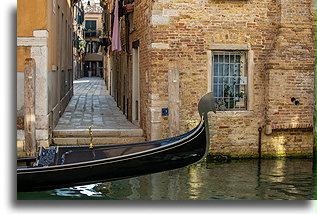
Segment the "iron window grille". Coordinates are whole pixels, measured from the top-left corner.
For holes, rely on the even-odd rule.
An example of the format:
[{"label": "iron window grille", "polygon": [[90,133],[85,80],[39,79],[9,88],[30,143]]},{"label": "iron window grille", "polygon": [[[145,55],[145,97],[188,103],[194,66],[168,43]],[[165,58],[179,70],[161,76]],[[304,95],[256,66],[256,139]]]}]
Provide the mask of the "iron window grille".
[{"label": "iron window grille", "polygon": [[246,110],[247,108],[247,86],[248,82],[247,78],[246,55],[246,51],[218,51],[212,53],[212,70],[213,76],[212,87],[216,104],[216,109],[219,111]]}]

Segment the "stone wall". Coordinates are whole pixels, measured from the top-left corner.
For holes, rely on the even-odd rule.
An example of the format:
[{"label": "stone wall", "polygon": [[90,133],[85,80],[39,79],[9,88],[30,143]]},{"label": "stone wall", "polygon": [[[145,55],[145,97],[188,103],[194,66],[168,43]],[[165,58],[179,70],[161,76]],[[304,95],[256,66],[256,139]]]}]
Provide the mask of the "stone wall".
[{"label": "stone wall", "polygon": [[72,72],[72,13],[71,6],[69,1],[50,1],[50,3],[46,1],[34,1],[31,6],[26,0],[19,0],[17,7],[18,12],[17,21],[17,100],[17,129],[17,137],[18,155],[23,155],[23,149],[25,140],[23,123],[24,113],[23,114],[24,106],[24,63],[26,58],[32,58],[35,60],[36,68],[35,112],[36,116],[36,140],[38,146],[49,146],[52,129],[54,128],[72,96],[73,85]]}]

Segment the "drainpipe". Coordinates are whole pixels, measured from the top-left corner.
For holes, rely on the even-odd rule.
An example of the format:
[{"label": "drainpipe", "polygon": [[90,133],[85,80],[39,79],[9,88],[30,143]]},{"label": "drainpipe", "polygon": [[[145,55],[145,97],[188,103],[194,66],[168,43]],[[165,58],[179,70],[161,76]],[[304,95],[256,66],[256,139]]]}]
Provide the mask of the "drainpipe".
[{"label": "drainpipe", "polygon": [[259,134],[258,143],[258,152],[259,158],[260,160],[262,156],[261,152],[262,154],[262,140],[261,135],[262,131],[262,127],[259,127],[258,130]]}]

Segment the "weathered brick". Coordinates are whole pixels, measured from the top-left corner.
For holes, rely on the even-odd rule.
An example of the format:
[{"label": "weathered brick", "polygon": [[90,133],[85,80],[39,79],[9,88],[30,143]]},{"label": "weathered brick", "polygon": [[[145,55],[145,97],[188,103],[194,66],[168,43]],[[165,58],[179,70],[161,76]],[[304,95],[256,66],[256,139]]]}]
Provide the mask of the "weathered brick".
[{"label": "weathered brick", "polygon": [[[172,65],[179,70],[179,110],[180,134],[186,132],[194,126],[188,123],[198,122],[197,102],[208,90],[208,53],[211,47],[221,46],[226,50],[241,44],[241,49],[252,52],[253,62],[253,68],[248,70],[252,73],[252,83],[249,94],[252,99],[251,109],[239,112],[219,112],[210,114],[211,132],[211,142],[210,149],[216,152],[228,152],[234,154],[257,154],[259,139],[258,127],[270,126],[272,133],[265,135],[263,130],[261,134],[262,150],[266,154],[312,154],[313,148],[313,120],[315,96],[314,87],[315,65],[315,14],[311,12],[315,5],[315,0],[287,0],[221,1],[163,0],[157,1],[147,0],[135,1],[133,24],[136,28],[129,36],[130,46],[133,41],[140,40],[140,52],[141,116],[141,126],[150,138],[151,134],[150,110],[153,103],[160,101],[165,104],[154,106],[158,108],[164,108],[168,102],[168,71]],[[161,138],[169,137],[168,117],[164,117],[160,122]],[[301,103],[297,105],[290,101],[293,96]],[[122,66],[116,65],[119,72],[123,72]],[[155,100],[150,95],[155,93]],[[120,81],[124,81],[123,75]],[[118,96],[124,96],[123,92]]]}]

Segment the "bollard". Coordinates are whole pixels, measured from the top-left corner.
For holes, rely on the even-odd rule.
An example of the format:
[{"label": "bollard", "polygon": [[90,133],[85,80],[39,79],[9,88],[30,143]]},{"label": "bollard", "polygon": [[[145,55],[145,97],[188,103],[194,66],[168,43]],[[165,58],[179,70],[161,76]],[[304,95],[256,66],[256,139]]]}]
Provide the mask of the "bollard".
[{"label": "bollard", "polygon": [[37,149],[36,140],[35,117],[35,78],[36,64],[34,59],[32,58],[28,58],[25,60],[24,67],[24,120],[25,142],[25,148],[26,156],[29,157],[34,157],[36,154],[36,147]]}]

